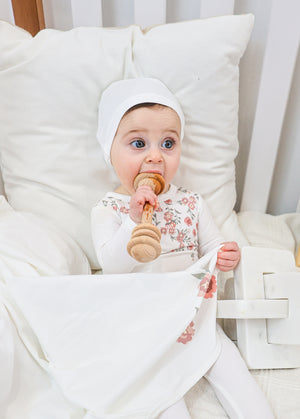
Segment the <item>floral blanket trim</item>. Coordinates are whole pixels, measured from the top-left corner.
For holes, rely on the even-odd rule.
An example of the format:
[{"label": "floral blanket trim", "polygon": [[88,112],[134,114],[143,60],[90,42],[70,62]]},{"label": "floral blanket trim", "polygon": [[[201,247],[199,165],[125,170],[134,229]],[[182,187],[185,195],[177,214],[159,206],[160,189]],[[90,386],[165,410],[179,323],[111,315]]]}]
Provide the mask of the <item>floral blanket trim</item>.
[{"label": "floral blanket trim", "polygon": [[213,275],[208,272],[208,273],[195,274],[194,276],[199,279],[201,280],[198,286],[198,292],[197,296],[199,297],[203,297],[207,299],[212,298],[216,292],[217,290],[217,283],[215,275]]},{"label": "floral blanket trim", "polygon": [[[193,275],[200,280],[198,287],[197,297],[208,299],[213,298],[217,290],[217,283],[215,275],[209,273],[202,273]],[[177,340],[178,343],[186,344],[192,340],[195,333],[195,325],[193,321],[192,321],[185,330],[180,336]]]},{"label": "floral blanket trim", "polygon": [[194,322],[192,321],[189,325],[177,340],[177,342],[184,344],[186,344],[190,341],[191,341],[195,333]]}]

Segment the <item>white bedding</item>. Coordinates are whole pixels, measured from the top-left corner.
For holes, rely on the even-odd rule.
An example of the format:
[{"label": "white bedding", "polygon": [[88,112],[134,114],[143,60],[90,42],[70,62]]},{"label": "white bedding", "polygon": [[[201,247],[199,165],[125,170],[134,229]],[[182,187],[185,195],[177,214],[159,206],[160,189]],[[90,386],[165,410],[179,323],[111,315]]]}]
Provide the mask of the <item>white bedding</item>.
[{"label": "white bedding", "polygon": [[14,211],[2,195],[0,201],[0,372],[0,419],[53,419],[82,418],[84,413],[65,400],[57,386],[49,377],[32,356],[32,353],[40,352],[39,344],[23,316],[18,310],[12,311],[9,315],[2,301],[7,301],[5,285],[8,278],[20,275],[35,278],[43,276],[62,274],[68,275],[77,273],[86,274],[90,273],[90,269],[87,259],[82,251],[76,243],[66,235],[60,233],[51,225],[33,215]]},{"label": "white bedding", "polygon": [[[39,342],[23,314],[14,300],[7,292],[5,284],[12,281],[12,277],[25,276],[29,282],[43,281],[49,287],[54,287],[45,276],[54,276],[84,274],[90,274],[88,262],[82,251],[74,241],[67,236],[59,233],[50,225],[32,215],[14,212],[2,196],[0,203],[0,288],[1,293],[0,320],[0,366],[1,370],[0,383],[0,419],[88,419],[85,409],[75,400],[68,400],[59,380],[52,379],[56,374],[50,373],[47,356],[44,352],[43,342]],[[264,370],[252,372],[272,405],[277,419],[300,418],[300,368],[291,370]],[[242,229],[251,243],[262,246],[266,244],[293,250],[298,239],[300,214],[277,217],[265,216],[247,213],[239,215],[239,221]],[[193,419],[226,418],[225,413],[205,379],[201,380],[191,388],[186,395],[187,403]],[[56,277],[57,298],[52,292],[53,306],[56,297],[58,302],[66,290],[59,292],[60,284]],[[44,287],[37,287],[35,296],[35,287],[31,286],[27,301],[32,296],[36,298]],[[51,301],[46,298],[45,303],[51,307]],[[5,305],[10,310],[8,315]],[[266,236],[267,243],[262,240]],[[47,331],[43,334],[47,338]],[[265,232],[261,234],[263,227]],[[69,348],[70,352],[75,348]]]},{"label": "white bedding", "polygon": [[53,225],[32,214],[20,211],[16,211],[9,205],[4,196],[0,196],[0,264],[1,268],[0,277],[4,282],[7,275],[16,276],[20,275],[25,276],[36,276],[65,275],[84,273],[90,273],[90,267],[87,259],[80,247],[66,234],[57,230]]},{"label": "white bedding", "polygon": [[[56,419],[76,413],[80,417],[85,417],[86,413],[101,418],[123,418],[129,419],[154,418],[163,410],[183,396],[216,359],[220,348],[214,330],[216,307],[216,294],[206,298],[198,293],[199,280],[189,272],[177,272],[170,274],[143,274],[92,276],[86,268],[85,259],[79,264],[80,256],[78,247],[73,249],[77,264],[71,264],[69,250],[72,242],[65,244],[66,250],[60,237],[53,234],[48,224],[44,225],[40,220],[15,212],[3,201],[4,211],[0,215],[0,237],[4,240],[0,249],[8,255],[3,263],[1,287],[2,339],[4,343],[0,360],[2,365],[2,414],[5,419],[50,417]],[[195,325],[192,341],[187,345],[176,341],[193,320]],[[205,362],[197,362],[199,349],[203,355]],[[216,261],[216,249],[208,256]],[[204,341],[201,336],[210,334],[211,338]],[[26,381],[30,377],[35,377],[28,386]],[[60,255],[61,259],[58,268],[56,262]]]},{"label": "white bedding", "polygon": [[[299,419],[300,415],[300,369],[295,369],[285,370],[256,370],[251,372],[267,397],[273,409],[276,419]],[[187,402],[192,418],[197,419],[228,418],[215,396],[213,391],[204,378],[203,378],[189,391],[186,397]]]},{"label": "white bedding", "polygon": [[[238,214],[238,219],[240,227],[250,244],[254,246],[284,249],[288,250],[295,254],[297,246],[300,242],[300,213],[295,213],[276,216],[254,212],[243,212]],[[253,370],[252,373],[270,402],[275,414],[276,419],[300,419],[300,368],[295,369],[263,370]],[[189,392],[186,397],[191,414],[193,419],[197,419],[226,418],[227,416],[215,396],[213,391],[203,377]]]}]

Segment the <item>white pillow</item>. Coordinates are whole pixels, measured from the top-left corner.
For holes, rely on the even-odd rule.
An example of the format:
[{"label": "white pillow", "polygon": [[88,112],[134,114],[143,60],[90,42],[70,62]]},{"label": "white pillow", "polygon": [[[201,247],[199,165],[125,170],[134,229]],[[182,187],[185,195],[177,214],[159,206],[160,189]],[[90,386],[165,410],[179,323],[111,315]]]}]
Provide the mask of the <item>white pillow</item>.
[{"label": "white pillow", "polygon": [[217,224],[226,230],[226,225],[237,222],[232,209],[236,200],[234,159],[238,149],[237,137],[239,61],[246,47],[253,25],[253,15],[219,17],[157,26],[144,31],[136,26],[116,29],[102,28],[78,28],[65,32],[46,29],[33,38],[26,31],[0,21],[0,98],[1,134],[0,138],[1,164],[6,194],[9,202],[15,209],[30,211],[49,220],[72,236],[87,254],[93,268],[99,268],[92,245],[90,230],[90,209],[105,193],[116,185],[116,176],[105,164],[96,137],[98,104],[103,89],[116,79],[145,76],[161,79],[179,99],[186,117],[186,133],[183,145],[183,157],[176,183],[200,193],[206,198]]},{"label": "white pillow", "polygon": [[0,250],[1,282],[6,282],[8,277],[23,276],[32,277],[66,275],[90,274],[90,266],[86,257],[82,250],[69,235],[60,231],[50,223],[33,214],[24,212],[16,211],[9,205],[3,196],[0,196]]}]

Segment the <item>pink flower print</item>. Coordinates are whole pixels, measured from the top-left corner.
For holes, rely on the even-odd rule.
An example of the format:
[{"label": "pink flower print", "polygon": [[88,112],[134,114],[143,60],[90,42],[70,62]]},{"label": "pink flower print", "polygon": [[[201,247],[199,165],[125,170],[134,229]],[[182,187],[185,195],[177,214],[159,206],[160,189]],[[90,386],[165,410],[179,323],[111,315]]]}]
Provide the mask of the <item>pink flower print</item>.
[{"label": "pink flower print", "polygon": [[161,230],[161,234],[167,234],[167,229],[164,227],[163,227],[159,230]]},{"label": "pink flower print", "polygon": [[191,341],[195,333],[194,323],[193,320],[190,324],[181,335],[177,340],[177,342],[184,344],[186,344],[190,341]]},{"label": "pink flower print", "polygon": [[189,226],[191,226],[192,225],[192,221],[190,217],[186,217],[184,220],[185,223]]},{"label": "pink flower print", "polygon": [[197,230],[193,229],[193,234],[195,238],[196,236],[196,231]]},{"label": "pink flower print", "polygon": [[158,205],[156,209],[154,210],[157,212],[162,212],[163,210],[160,205],[158,201],[158,204],[156,205]]},{"label": "pink flower print", "polygon": [[187,205],[188,204],[188,200],[185,196],[183,199],[182,197],[182,204]]},{"label": "pink flower print", "polygon": [[180,248],[184,247],[183,243],[184,237],[185,239],[185,234],[183,232],[179,232],[177,236],[176,240],[180,242]]},{"label": "pink flower print", "polygon": [[129,213],[129,209],[123,206],[123,207],[120,208],[120,212],[126,214],[127,214]]},{"label": "pink flower print", "polygon": [[117,207],[118,206],[114,205],[112,206],[113,210],[117,211]]},{"label": "pink flower print", "polygon": [[169,199],[164,202],[168,205],[171,205],[172,204],[172,200],[170,199]]},{"label": "pink flower print", "polygon": [[195,206],[193,202],[190,202],[189,201],[188,206],[191,210],[194,210],[195,208]]},{"label": "pink flower print", "polygon": [[169,234],[171,234],[171,235],[175,233],[175,229],[176,225],[174,222],[171,222],[169,225]]},{"label": "pink flower print", "polygon": [[188,245],[188,250],[193,250],[194,249],[194,245],[192,244],[190,245]]},{"label": "pink flower print", "polygon": [[164,216],[165,221],[168,222],[172,221],[173,217],[173,214],[169,212],[166,212]]},{"label": "pink flower print", "polygon": [[215,276],[208,273],[203,277],[199,285],[199,290],[198,295],[199,297],[203,297],[207,299],[212,298],[217,289],[217,284]]}]

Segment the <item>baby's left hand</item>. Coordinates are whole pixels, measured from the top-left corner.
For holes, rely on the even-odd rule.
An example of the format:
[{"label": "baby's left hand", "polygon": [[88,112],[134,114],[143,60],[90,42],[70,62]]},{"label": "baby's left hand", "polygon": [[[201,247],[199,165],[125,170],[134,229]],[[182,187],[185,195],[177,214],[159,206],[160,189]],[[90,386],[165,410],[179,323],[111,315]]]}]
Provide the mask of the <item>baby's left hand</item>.
[{"label": "baby's left hand", "polygon": [[216,267],[220,270],[224,272],[226,272],[235,269],[239,262],[241,257],[240,250],[236,242],[225,242],[222,247],[218,252],[217,262]]}]

